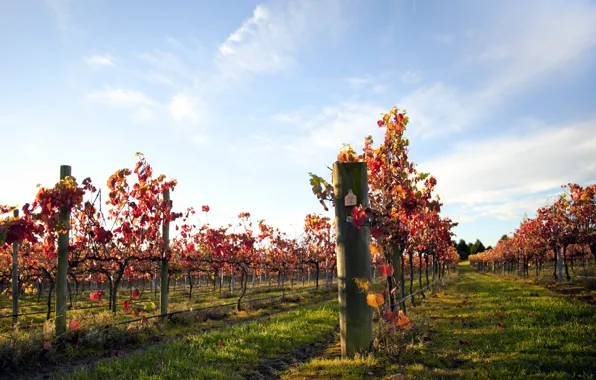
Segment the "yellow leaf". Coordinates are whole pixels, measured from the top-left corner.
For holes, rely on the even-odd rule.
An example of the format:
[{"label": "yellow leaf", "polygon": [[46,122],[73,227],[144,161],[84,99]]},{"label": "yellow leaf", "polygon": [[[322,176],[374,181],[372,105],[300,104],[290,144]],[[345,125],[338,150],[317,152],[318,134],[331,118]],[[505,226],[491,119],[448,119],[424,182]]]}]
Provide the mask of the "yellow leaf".
[{"label": "yellow leaf", "polygon": [[364,292],[367,292],[370,286],[369,282],[367,279],[359,278],[354,278],[354,280],[356,283],[359,289]]},{"label": "yellow leaf", "polygon": [[384,298],[382,294],[378,293],[369,293],[367,296],[367,304],[372,307],[376,308],[380,306],[384,303]]}]

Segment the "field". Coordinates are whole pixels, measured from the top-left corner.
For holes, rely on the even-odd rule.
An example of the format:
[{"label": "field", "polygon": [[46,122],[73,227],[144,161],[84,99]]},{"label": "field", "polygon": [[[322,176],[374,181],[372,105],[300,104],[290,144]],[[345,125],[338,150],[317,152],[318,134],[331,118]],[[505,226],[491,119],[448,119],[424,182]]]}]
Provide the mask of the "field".
[{"label": "field", "polygon": [[336,296],[324,298],[321,293],[312,298],[288,297],[288,301],[258,312],[229,315],[224,323],[210,323],[210,330],[197,330],[194,321],[189,324],[175,324],[162,331],[167,338],[123,349],[111,357],[88,360],[70,360],[68,365],[57,366],[51,371],[40,372],[58,379],[104,379],[108,378],[141,379],[174,378],[237,379],[247,378],[260,379],[276,378],[289,379],[338,378],[354,379],[377,378],[451,378],[592,378],[596,362],[596,348],[593,343],[596,338],[596,306],[549,289],[532,281],[476,272],[466,261],[431,293],[427,292],[422,304],[408,309],[413,328],[406,335],[406,348],[397,362],[382,355],[341,360],[338,339],[338,314]]}]

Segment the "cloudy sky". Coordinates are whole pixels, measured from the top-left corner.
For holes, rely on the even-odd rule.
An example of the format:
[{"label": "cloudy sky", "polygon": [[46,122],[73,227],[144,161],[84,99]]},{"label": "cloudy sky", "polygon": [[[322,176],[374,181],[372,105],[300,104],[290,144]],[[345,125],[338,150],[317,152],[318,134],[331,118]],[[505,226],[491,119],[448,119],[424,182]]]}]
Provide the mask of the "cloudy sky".
[{"label": "cloudy sky", "polygon": [[0,126],[2,146],[0,204],[22,204],[33,199],[37,182],[49,187],[57,180],[60,164],[71,164],[75,178],[89,177],[103,185],[114,170],[135,165],[134,153],[141,150],[156,170],[180,181],[173,195],[176,207],[211,205],[211,223],[229,222],[241,211],[248,211],[292,233],[300,232],[306,212],[322,211],[308,185],[309,170],[325,176],[343,142],[361,147],[365,135],[381,136],[376,124],[379,113],[395,106],[407,109],[410,119],[411,157],[421,169],[436,175],[445,214],[460,222],[456,232],[460,238],[494,244],[498,237],[513,230],[525,212],[530,215],[561,191],[560,184],[596,182],[596,2],[579,0],[493,1],[460,0],[454,1],[407,0],[401,1],[340,0],[284,1],[136,1],[0,0]]}]

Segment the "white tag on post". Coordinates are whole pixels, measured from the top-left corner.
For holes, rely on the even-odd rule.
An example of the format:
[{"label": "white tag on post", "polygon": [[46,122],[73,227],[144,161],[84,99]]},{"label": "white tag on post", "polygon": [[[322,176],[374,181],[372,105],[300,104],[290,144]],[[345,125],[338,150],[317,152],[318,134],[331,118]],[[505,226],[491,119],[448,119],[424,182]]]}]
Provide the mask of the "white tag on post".
[{"label": "white tag on post", "polygon": [[351,189],[350,189],[348,193],[345,197],[344,199],[345,201],[345,206],[355,206],[357,203],[357,196],[354,194],[353,193]]}]

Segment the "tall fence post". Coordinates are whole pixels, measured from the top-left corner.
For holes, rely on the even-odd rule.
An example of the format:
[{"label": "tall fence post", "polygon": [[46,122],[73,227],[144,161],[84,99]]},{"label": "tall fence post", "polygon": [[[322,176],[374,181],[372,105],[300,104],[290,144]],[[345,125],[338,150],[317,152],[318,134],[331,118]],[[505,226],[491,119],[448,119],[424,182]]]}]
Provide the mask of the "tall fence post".
[{"label": "tall fence post", "polygon": [[[18,263],[18,255],[19,243],[15,240],[12,247],[12,316],[12,323],[15,324],[18,322],[18,314],[19,310],[18,306],[19,294],[19,286]],[[13,214],[16,219],[19,215],[19,210],[14,210]]]},{"label": "tall fence post", "polygon": [[[169,248],[169,229],[170,225],[169,218],[171,206],[170,199],[170,193],[169,189],[165,189],[163,195],[163,201],[167,208],[166,217],[163,223],[162,230],[162,236],[164,243],[161,265],[160,294],[161,295],[160,302],[160,313],[165,315],[168,311],[169,270],[169,259],[167,259],[167,251]],[[163,316],[162,320],[167,320],[167,316]]]},{"label": "tall fence post", "polygon": [[372,308],[367,305],[366,294],[360,292],[354,279],[361,278],[371,281],[370,234],[370,227],[366,224],[357,229],[351,222],[352,206],[346,206],[345,198],[351,190],[356,197],[356,203],[365,206],[369,206],[368,193],[367,166],[365,162],[345,163],[336,162],[333,166],[333,182],[335,197],[335,219],[337,235],[336,253],[337,257],[338,295],[340,311],[340,329],[342,358],[352,357],[357,353],[364,353],[372,350],[373,337]]},{"label": "tall fence post", "polygon": [[[68,256],[70,221],[70,205],[66,204],[61,207],[60,216],[60,231],[58,237],[58,249],[56,283],[56,297],[55,310],[56,314],[55,325],[56,335],[59,336],[66,332],[66,309],[68,262]],[[71,167],[63,164],[60,168],[60,180],[64,180],[71,175]]]}]

